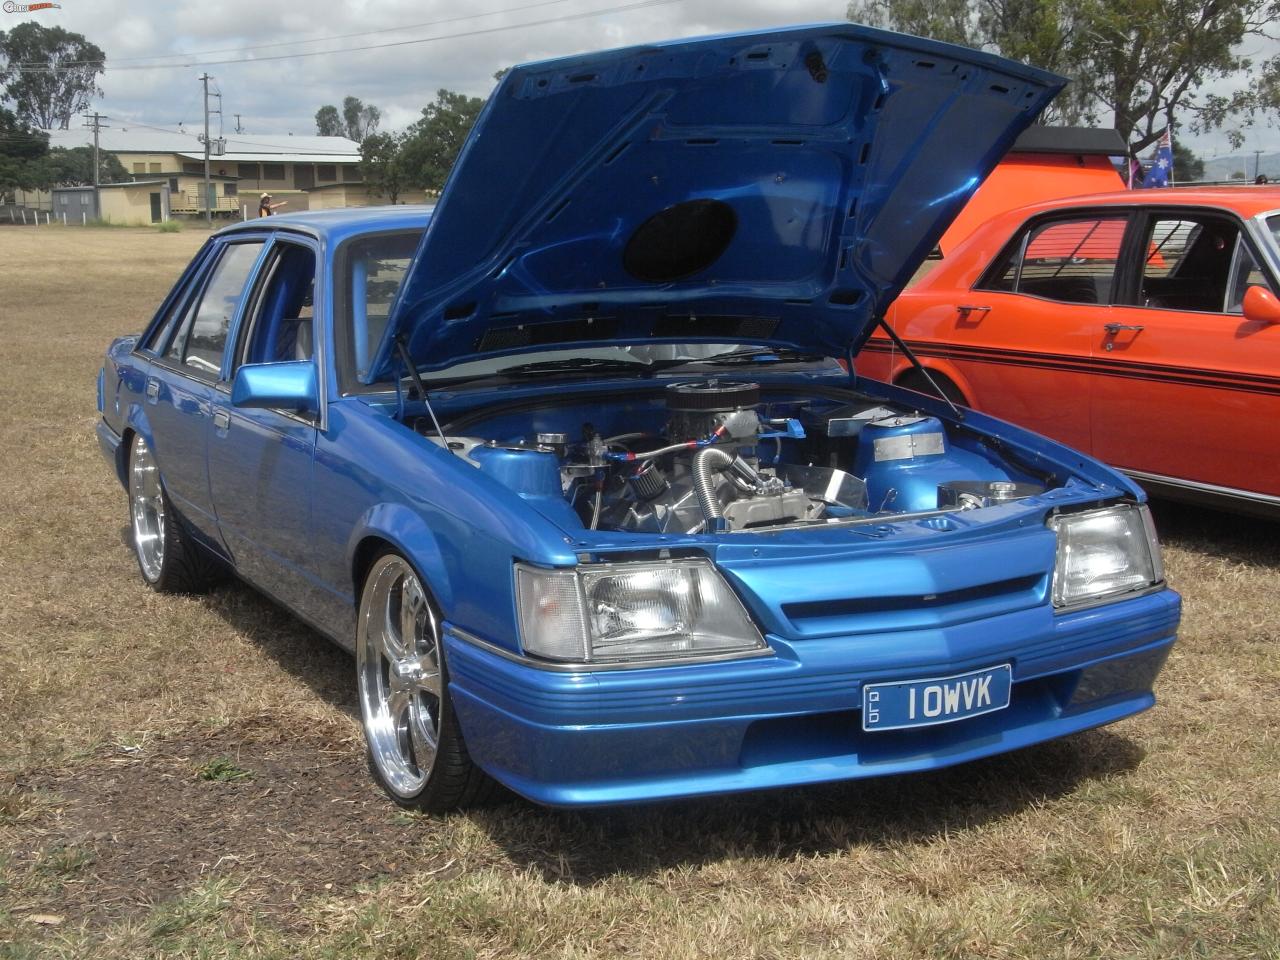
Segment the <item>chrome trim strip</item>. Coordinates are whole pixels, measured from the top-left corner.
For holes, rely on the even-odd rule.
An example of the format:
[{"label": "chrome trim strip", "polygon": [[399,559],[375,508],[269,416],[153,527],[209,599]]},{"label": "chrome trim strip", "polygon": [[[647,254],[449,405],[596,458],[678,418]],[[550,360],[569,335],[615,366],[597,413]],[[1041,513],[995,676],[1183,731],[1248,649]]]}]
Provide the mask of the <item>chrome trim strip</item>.
[{"label": "chrome trim strip", "polygon": [[453,624],[445,622],[444,632],[468,644],[512,662],[526,667],[554,672],[577,673],[589,673],[609,671],[664,668],[760,658],[774,655],[775,651],[767,645],[761,649],[674,659],[637,661],[581,663],[545,661],[518,654],[487,641]]},{"label": "chrome trim strip", "polygon": [[1139,481],[1146,481],[1208,494],[1253,502],[1269,506],[1280,507],[1280,496],[1273,495],[1182,479],[1125,468],[1120,468],[1123,473]]}]

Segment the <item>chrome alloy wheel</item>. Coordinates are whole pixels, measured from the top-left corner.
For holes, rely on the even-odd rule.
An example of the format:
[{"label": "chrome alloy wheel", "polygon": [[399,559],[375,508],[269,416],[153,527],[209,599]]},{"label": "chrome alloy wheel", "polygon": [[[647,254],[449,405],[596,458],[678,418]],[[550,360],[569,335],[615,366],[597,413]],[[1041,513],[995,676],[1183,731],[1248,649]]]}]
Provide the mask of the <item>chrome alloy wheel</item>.
[{"label": "chrome alloy wheel", "polygon": [[142,572],[149,582],[154,583],[159,580],[163,570],[166,520],[164,498],[158,469],[147,444],[140,435],[134,441],[129,478],[130,512],[134,545]]},{"label": "chrome alloy wheel", "polygon": [[362,716],[371,758],[387,787],[400,798],[411,799],[424,790],[434,765],[438,749],[443,688],[438,620],[415,572],[403,558],[390,553],[376,562],[369,575],[360,610],[357,639],[357,669]]}]

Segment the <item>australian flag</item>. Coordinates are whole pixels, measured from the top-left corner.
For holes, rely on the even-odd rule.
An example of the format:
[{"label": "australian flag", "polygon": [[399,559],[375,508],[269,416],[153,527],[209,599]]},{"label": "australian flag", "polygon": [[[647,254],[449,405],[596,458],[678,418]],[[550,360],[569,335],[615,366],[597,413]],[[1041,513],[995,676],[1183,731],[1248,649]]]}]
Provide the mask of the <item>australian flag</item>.
[{"label": "australian flag", "polygon": [[1146,188],[1165,187],[1170,185],[1172,174],[1173,161],[1171,139],[1168,129],[1160,136],[1154,162],[1147,171],[1141,186]]}]

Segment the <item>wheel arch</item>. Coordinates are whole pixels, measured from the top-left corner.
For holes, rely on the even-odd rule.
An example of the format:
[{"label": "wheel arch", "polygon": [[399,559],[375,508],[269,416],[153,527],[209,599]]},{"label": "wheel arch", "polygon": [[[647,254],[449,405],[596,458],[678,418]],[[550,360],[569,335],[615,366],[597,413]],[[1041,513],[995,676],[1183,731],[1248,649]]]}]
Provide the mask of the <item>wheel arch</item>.
[{"label": "wheel arch", "polygon": [[348,568],[351,574],[352,594],[357,607],[366,576],[376,558],[389,549],[401,554],[414,568],[423,580],[423,586],[439,606],[441,615],[446,616],[453,605],[453,581],[436,537],[417,512],[401,504],[384,503],[373,507],[363,516],[353,531],[348,546]]},{"label": "wheel arch", "polygon": [[[945,392],[945,380],[959,393],[959,402],[966,406],[973,406],[973,391],[968,379],[951,363],[946,359],[921,359],[922,364],[938,384]],[[914,378],[923,378],[917,367],[904,360],[895,370],[891,382],[895,385],[910,389],[907,385]]]}]

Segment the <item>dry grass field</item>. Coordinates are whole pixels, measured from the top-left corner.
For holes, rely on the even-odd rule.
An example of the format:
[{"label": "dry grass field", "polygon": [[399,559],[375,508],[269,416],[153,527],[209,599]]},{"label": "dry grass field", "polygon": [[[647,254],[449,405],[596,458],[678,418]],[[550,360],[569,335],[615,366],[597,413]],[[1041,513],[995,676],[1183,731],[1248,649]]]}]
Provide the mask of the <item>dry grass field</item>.
[{"label": "dry grass field", "polygon": [[556,958],[560,957],[1121,958],[1280,958],[1280,526],[1161,505],[1168,574],[1186,598],[1183,636],[1161,680],[1159,708],[1106,730],[933,775],[601,813],[561,814],[516,801],[443,819],[404,815],[376,793],[364,773],[350,659],[242,586],[229,585],[204,598],[160,597],[143,588],[123,539],[126,500],[101,460],[94,437],[94,381],[102,349],[114,334],[139,329],[203,237],[201,230],[0,229],[0,957]]}]

